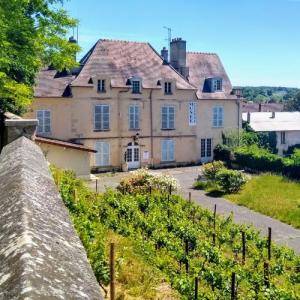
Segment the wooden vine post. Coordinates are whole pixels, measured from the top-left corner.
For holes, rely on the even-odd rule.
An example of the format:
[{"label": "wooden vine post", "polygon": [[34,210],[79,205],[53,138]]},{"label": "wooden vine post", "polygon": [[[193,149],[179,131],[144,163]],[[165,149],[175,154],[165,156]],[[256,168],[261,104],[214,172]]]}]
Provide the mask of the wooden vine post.
[{"label": "wooden vine post", "polygon": [[169,188],[169,195],[173,194],[172,193],[172,185],[170,185]]},{"label": "wooden vine post", "polygon": [[191,201],[191,192],[189,192],[188,197],[190,203]]},{"label": "wooden vine post", "polygon": [[116,296],[115,291],[115,245],[116,244],[112,243],[110,245],[110,300],[114,300],[116,299],[115,296]]},{"label": "wooden vine post", "polygon": [[268,229],[268,259],[270,262],[271,258],[271,247],[272,233],[272,229],[270,226]]},{"label": "wooden vine post", "polygon": [[214,208],[213,222],[214,232],[216,228],[216,216],[217,206],[215,203]]},{"label": "wooden vine post", "polygon": [[264,262],[264,285],[268,288],[270,287],[269,274],[269,264],[268,262]]},{"label": "wooden vine post", "polygon": [[198,300],[198,277],[195,277],[195,287],[194,300]]},{"label": "wooden vine post", "polygon": [[245,264],[246,256],[246,240],[245,233],[246,232],[242,231],[242,260],[243,264]]},{"label": "wooden vine post", "polygon": [[96,193],[98,193],[98,180],[97,178],[95,182],[96,188]]},{"label": "wooden vine post", "polygon": [[236,300],[236,275],[233,271],[231,281],[231,300]]}]

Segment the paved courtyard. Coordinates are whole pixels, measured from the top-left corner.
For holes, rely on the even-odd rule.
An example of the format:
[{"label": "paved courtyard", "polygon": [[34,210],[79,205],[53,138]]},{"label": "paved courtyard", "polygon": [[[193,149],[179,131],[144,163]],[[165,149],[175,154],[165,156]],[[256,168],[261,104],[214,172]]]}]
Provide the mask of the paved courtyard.
[{"label": "paved courtyard", "polygon": [[[152,172],[167,174],[174,176],[178,180],[181,187],[180,193],[187,198],[189,192],[191,192],[193,201],[203,207],[213,210],[216,203],[217,205],[217,213],[227,216],[233,211],[235,222],[241,224],[250,224],[256,227],[260,231],[262,235],[267,235],[268,227],[272,227],[272,234],[273,240],[279,244],[286,245],[293,249],[300,254],[300,231],[288,225],[264,215],[253,211],[245,207],[237,205],[223,198],[217,197],[210,197],[206,195],[204,191],[196,190],[192,189],[193,182],[199,173],[199,166],[194,167],[190,167],[167,169],[155,170]],[[127,173],[116,173],[114,174],[105,174],[101,175],[98,181],[98,191],[104,191],[106,187],[117,187],[119,180]],[[89,186],[95,190],[95,182],[90,182]]]}]

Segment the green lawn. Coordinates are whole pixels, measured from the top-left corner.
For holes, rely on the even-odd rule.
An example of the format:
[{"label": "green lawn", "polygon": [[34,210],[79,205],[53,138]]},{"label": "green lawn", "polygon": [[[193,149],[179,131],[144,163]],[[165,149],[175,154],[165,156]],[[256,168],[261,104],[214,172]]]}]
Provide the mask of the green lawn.
[{"label": "green lawn", "polygon": [[245,186],[239,194],[225,195],[225,198],[240,205],[242,205],[261,213],[272,217],[289,224],[297,228],[300,228],[300,182],[291,181],[284,177],[270,174],[264,174],[252,178]]}]

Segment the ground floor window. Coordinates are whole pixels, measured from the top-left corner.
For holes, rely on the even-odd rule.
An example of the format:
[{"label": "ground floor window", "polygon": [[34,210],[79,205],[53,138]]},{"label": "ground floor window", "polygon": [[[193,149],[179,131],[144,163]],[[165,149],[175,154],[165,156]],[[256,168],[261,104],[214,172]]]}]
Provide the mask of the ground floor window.
[{"label": "ground floor window", "polygon": [[286,134],[283,130],[283,132],[281,132],[281,144],[286,144]]},{"label": "ground floor window", "polygon": [[161,140],[161,160],[164,161],[173,161],[175,160],[174,149],[174,140],[170,139],[164,139],[166,140]]},{"label": "ground floor window", "polygon": [[96,160],[95,158],[96,164],[98,166],[109,166],[110,164],[110,144],[107,142],[101,141],[97,141],[95,147],[95,148],[97,152],[95,155]]},{"label": "ground floor window", "polygon": [[212,139],[210,138],[206,139],[201,139],[201,158],[207,158],[212,157]]}]

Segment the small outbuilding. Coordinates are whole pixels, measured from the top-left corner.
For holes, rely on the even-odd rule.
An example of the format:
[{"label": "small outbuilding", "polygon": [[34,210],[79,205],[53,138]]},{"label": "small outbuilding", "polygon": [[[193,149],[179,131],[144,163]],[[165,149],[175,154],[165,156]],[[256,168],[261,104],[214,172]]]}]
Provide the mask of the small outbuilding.
[{"label": "small outbuilding", "polygon": [[86,147],[80,144],[73,143],[60,140],[36,136],[35,141],[41,148],[48,162],[62,169],[66,169],[74,171],[78,177],[85,179],[90,179],[90,165],[91,153],[96,153],[97,151]]},{"label": "small outbuilding", "polygon": [[243,113],[242,116],[244,122],[248,122],[252,129],[257,132],[276,132],[277,140],[277,145],[278,153],[282,155],[284,154],[284,151],[288,150],[289,147],[295,145],[300,144],[300,112],[249,112],[247,113]]}]

